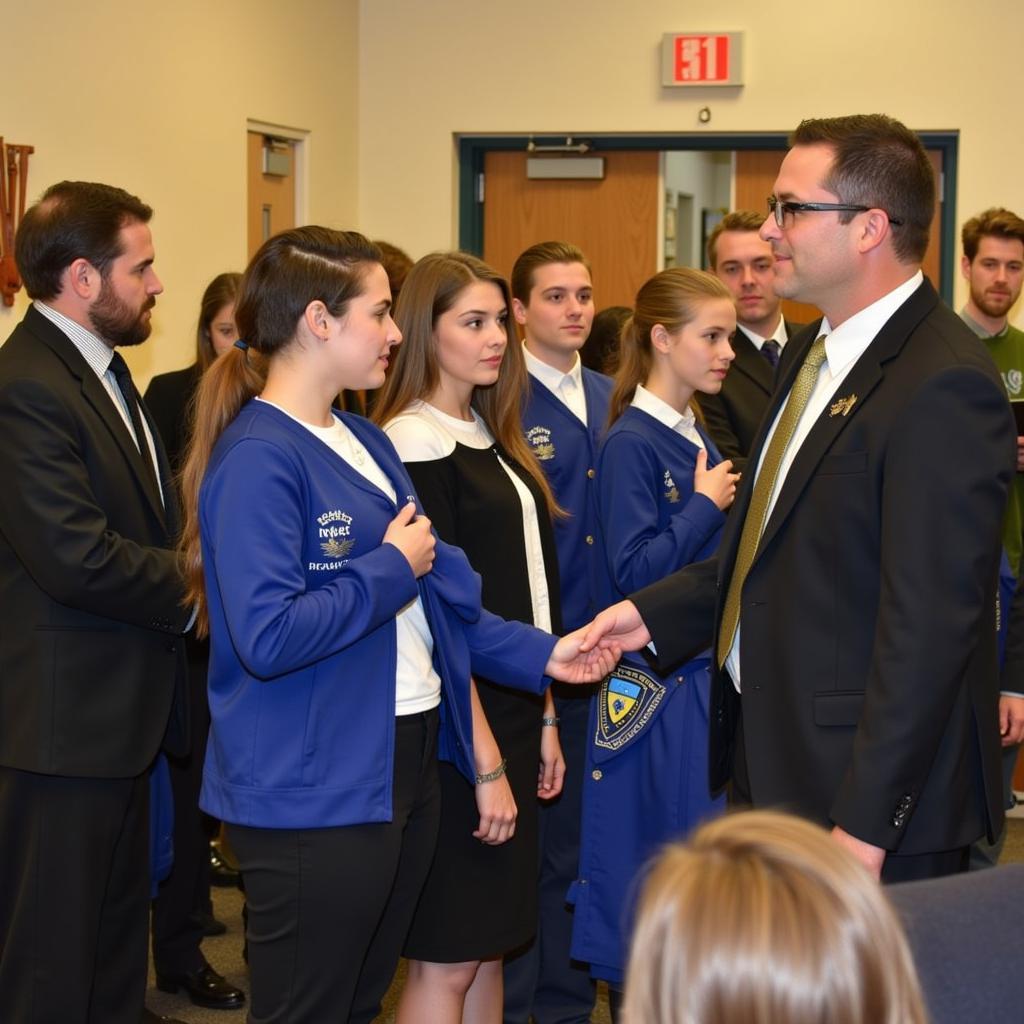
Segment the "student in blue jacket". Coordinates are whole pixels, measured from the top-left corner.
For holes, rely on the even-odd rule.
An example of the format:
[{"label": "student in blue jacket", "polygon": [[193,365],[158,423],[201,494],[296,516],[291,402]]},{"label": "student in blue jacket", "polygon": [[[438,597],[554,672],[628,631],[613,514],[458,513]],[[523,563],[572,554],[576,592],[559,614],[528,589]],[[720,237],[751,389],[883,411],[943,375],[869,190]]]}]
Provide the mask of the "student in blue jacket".
[{"label": "student in blue jacket", "polygon": [[480,584],[461,552],[437,541],[392,446],[378,429],[357,417],[332,411],[332,401],[344,389],[378,388],[400,334],[390,315],[390,292],[378,249],[358,234],[307,226],[275,236],[261,247],[244,275],[236,314],[242,340],[203,376],[185,482],[184,559],[201,632],[211,635],[209,686],[212,723],[201,800],[204,809],[225,822],[247,884],[252,1021],[319,1024],[327,1020],[371,1021],[393,973],[434,850],[438,821],[438,755],[475,779],[469,686],[470,672],[486,672],[534,694],[546,688],[545,674],[582,681],[601,671],[598,662],[574,657],[578,636],[558,641],[538,630],[499,619],[480,610]]},{"label": "student in blue jacket", "polygon": [[[528,374],[521,427],[565,515],[554,520],[554,537],[559,567],[562,621],[566,630],[576,629],[619,597],[610,589],[599,519],[596,469],[598,444],[607,426],[612,379],[582,366],[580,350],[588,338],[594,314],[593,288],[588,260],[578,246],[550,240],[530,246],[515,261],[510,280],[514,317],[524,333],[522,348]],[[540,849],[537,935],[525,950],[506,958],[504,970],[504,1020],[521,1022],[533,1017],[537,1024],[574,1024],[589,1021],[597,990],[585,966],[571,959],[572,913],[565,900],[567,889],[577,876],[583,776],[589,709],[595,687],[570,687],[558,684],[552,688],[566,772],[561,794],[539,807]]]},{"label": "student in blue jacket", "polygon": [[[714,552],[738,478],[727,459],[723,462],[700,423],[695,393],[718,393],[733,358],[730,340],[736,326],[735,309],[724,285],[708,273],[673,267],[654,276],[639,289],[632,319],[623,330],[621,359],[609,410],[612,423],[599,454],[597,474],[601,518],[610,573],[620,594],[627,594]],[[646,860],[665,842],[677,838],[724,805],[709,794],[707,760],[708,657],[704,653],[667,676],[657,676],[639,655],[627,655],[599,690],[591,718],[585,779],[580,871],[570,895],[575,904],[573,956],[590,964],[593,975],[621,988],[635,895],[634,884]]]}]

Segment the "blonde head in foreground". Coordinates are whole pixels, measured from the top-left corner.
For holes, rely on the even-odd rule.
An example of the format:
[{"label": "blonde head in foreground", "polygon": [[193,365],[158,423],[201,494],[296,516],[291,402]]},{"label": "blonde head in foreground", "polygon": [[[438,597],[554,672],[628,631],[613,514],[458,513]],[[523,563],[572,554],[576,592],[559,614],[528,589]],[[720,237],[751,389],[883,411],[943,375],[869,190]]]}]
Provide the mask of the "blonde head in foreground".
[{"label": "blonde head in foreground", "polygon": [[626,1024],[926,1024],[927,1020],[916,972],[900,924],[881,887],[819,827],[782,813],[756,811],[727,815],[700,828],[688,843],[669,847],[655,864],[643,887],[627,974],[624,1010]]}]

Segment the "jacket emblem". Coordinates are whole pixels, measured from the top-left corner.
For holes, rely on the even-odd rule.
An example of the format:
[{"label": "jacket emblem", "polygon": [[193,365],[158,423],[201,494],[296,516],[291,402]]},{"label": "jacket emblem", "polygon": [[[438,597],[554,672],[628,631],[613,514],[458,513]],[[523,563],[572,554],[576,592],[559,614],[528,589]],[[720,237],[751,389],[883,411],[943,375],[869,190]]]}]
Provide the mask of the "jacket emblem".
[{"label": "jacket emblem", "polygon": [[680,499],[680,494],[669,471],[665,469],[664,474],[664,485],[666,489],[664,495],[669,503],[678,503]]},{"label": "jacket emblem", "polygon": [[598,697],[597,727],[594,745],[611,750],[618,750],[635,737],[645,726],[664,697],[666,687],[644,671],[621,663],[603,682]]},{"label": "jacket emblem", "polygon": [[528,428],[524,431],[526,440],[530,444],[537,459],[541,461],[548,461],[555,458],[556,452],[552,439],[550,428],[538,425]]},{"label": "jacket emblem", "polygon": [[348,557],[356,543],[351,534],[353,518],[339,508],[325,512],[316,517],[318,541],[321,553],[329,562],[309,562],[309,571],[322,571],[342,568],[343,560]]}]

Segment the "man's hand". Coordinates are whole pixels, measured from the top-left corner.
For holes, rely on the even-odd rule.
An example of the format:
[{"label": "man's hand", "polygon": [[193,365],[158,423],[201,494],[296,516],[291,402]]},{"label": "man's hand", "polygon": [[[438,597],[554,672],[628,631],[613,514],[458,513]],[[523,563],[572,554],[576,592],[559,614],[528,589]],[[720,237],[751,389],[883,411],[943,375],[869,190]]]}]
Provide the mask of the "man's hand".
[{"label": "man's hand", "polygon": [[1018,436],[1017,441],[1017,472],[1024,472],[1024,436]]},{"label": "man's hand", "polygon": [[602,644],[599,648],[586,651],[582,650],[582,642],[591,624],[573,632],[559,639],[554,648],[545,669],[545,674],[560,681],[572,684],[590,683],[600,680],[612,670],[621,656],[621,647],[614,643]]},{"label": "man's hand", "polygon": [[635,651],[640,649],[651,641],[651,637],[635,605],[630,600],[624,600],[598,614],[585,630],[586,634],[580,649],[585,652],[607,648],[623,651]]},{"label": "man's hand", "polygon": [[1014,696],[1004,694],[1000,696],[999,705],[999,719],[1001,740],[1002,746],[1007,747],[1020,743],[1024,738],[1024,697]]},{"label": "man's hand", "polygon": [[834,840],[853,854],[865,867],[875,879],[880,880],[882,868],[886,857],[886,849],[874,846],[851,835],[838,826],[834,826],[831,835]]}]

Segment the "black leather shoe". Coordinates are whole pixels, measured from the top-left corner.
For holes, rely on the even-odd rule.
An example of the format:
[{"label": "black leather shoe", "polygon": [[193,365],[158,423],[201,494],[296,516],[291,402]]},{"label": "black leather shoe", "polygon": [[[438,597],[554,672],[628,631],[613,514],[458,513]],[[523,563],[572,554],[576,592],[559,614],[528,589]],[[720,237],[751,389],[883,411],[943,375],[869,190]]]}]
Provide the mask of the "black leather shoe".
[{"label": "black leather shoe", "polygon": [[219,920],[211,913],[207,911],[195,911],[190,917],[191,921],[202,929],[202,933],[204,937],[210,937],[224,935],[227,931],[227,925],[223,922]]},{"label": "black leather shoe", "polygon": [[141,1024],[186,1024],[179,1019],[156,1014],[144,1007],[141,1018]]},{"label": "black leather shoe", "polygon": [[232,985],[208,965],[193,973],[169,975],[156,973],[156,987],[163,992],[174,993],[181,989],[185,990],[193,1004],[212,1009],[237,1009],[245,1004],[245,995],[241,990]]},{"label": "black leather shoe", "polygon": [[240,872],[229,864],[215,844],[210,843],[210,884],[219,887],[238,887],[240,880]]}]

